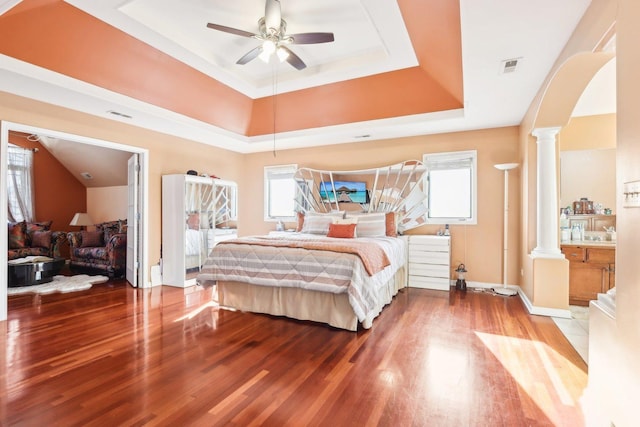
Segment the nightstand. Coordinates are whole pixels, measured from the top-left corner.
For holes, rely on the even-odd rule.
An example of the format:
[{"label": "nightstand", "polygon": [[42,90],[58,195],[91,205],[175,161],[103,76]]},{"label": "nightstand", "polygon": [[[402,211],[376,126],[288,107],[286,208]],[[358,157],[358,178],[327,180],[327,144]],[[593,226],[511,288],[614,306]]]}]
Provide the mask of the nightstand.
[{"label": "nightstand", "polygon": [[411,287],[450,291],[450,275],[451,241],[450,236],[420,235],[410,235],[408,238],[408,286]]}]

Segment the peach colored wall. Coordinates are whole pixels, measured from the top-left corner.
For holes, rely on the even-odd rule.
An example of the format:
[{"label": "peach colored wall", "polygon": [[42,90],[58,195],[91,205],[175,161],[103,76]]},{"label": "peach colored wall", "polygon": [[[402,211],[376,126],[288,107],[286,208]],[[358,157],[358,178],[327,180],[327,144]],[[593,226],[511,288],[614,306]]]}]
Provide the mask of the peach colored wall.
[{"label": "peach colored wall", "polygon": [[603,203],[604,207],[610,207],[615,214],[616,138],[616,114],[606,114],[571,118],[569,122],[560,132],[558,139],[560,151],[560,207],[565,207],[581,197],[586,197],[596,202]]},{"label": "peach colored wall", "polygon": [[[557,259],[531,258],[532,265],[533,283],[534,294],[532,299],[538,307],[567,310],[569,307],[569,261],[565,259],[555,260]],[[564,296],[560,299],[558,295]]]},{"label": "peach colored wall", "polygon": [[[467,280],[494,284],[502,282],[501,245],[495,242],[502,242],[503,194],[503,172],[494,168],[493,164],[518,161],[518,127],[505,128],[355,143],[279,151],[274,159],[273,153],[255,153],[246,155],[244,163],[244,173],[239,184],[239,212],[240,234],[262,234],[275,229],[275,223],[263,221],[263,168],[267,166],[296,163],[301,167],[336,170],[356,170],[388,165],[411,159],[422,160],[422,154],[476,149],[478,153],[478,225],[451,225],[452,243],[452,264],[454,269],[459,263],[464,263],[468,271]],[[510,238],[509,247],[514,248],[509,254],[509,284],[518,284],[520,275],[517,250],[519,246],[518,235],[520,211],[519,206],[520,170],[510,171]],[[441,226],[432,225],[411,230],[408,234],[434,234]],[[286,225],[293,227],[293,223]]]},{"label": "peach colored wall", "polygon": [[590,374],[595,369],[613,386],[614,394],[600,394],[608,400],[603,403],[614,408],[612,412],[608,414],[607,421],[619,426],[636,425],[638,420],[637,401],[636,396],[640,395],[640,327],[640,285],[638,270],[640,257],[640,208],[623,208],[622,187],[625,182],[640,180],[640,144],[637,139],[640,134],[640,82],[638,78],[640,71],[640,51],[636,43],[640,38],[640,3],[635,0],[618,0],[618,19],[616,23],[617,82],[617,217],[618,237],[616,259],[616,276],[617,302],[615,324],[617,333],[613,346],[608,346],[606,341],[595,341],[591,347],[598,350],[601,363],[589,366]]},{"label": "peach colored wall", "polygon": [[578,117],[572,117],[567,125],[561,129],[558,139],[558,143],[561,151],[595,149],[608,149],[616,147],[616,114],[607,114],[605,115],[598,115]]},{"label": "peach colored wall", "polygon": [[110,187],[87,188],[87,212],[95,223],[110,221],[127,218],[128,194],[128,186],[114,186]]},{"label": "peach colored wall", "polygon": [[0,91],[0,120],[4,120],[77,135],[81,135],[136,147],[141,147],[149,150],[148,182],[149,216],[148,222],[149,238],[149,265],[156,264],[160,257],[161,235],[161,178],[162,174],[183,173],[190,169],[214,173],[222,178],[233,180],[237,180],[242,170],[242,154],[151,131],[130,125],[97,117],[6,93]]},{"label": "peach colored wall", "polygon": [[601,150],[585,150],[565,151],[560,153],[561,171],[560,194],[560,208],[570,206],[573,202],[583,197],[587,198],[595,203],[601,203],[606,208],[610,208],[615,214],[616,196],[616,149],[603,149]]}]

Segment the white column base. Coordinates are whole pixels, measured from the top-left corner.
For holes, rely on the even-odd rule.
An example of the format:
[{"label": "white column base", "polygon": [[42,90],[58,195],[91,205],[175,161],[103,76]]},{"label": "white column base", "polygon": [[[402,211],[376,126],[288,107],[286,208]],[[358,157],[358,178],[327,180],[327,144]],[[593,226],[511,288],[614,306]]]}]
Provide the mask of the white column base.
[{"label": "white column base", "polygon": [[566,257],[564,255],[559,248],[551,249],[545,249],[537,247],[531,252],[530,256],[537,259],[541,258],[556,259],[562,259]]}]

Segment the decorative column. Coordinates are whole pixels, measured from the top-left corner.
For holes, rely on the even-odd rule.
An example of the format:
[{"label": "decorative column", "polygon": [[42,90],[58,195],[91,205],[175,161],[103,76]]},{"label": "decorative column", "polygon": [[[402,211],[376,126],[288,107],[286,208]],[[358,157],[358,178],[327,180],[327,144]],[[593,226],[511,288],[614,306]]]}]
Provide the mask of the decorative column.
[{"label": "decorative column", "polygon": [[556,152],[556,136],[561,128],[556,127],[534,129],[532,135],[537,138],[537,246],[532,252],[532,257],[549,258],[564,258],[560,250],[558,240],[559,230],[558,226],[559,210],[558,206]]}]

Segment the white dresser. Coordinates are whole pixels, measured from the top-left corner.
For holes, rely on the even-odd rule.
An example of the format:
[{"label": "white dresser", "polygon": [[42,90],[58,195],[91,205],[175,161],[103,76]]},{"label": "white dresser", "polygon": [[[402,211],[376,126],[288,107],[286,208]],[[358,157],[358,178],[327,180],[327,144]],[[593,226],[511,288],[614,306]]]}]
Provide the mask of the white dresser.
[{"label": "white dresser", "polygon": [[421,235],[410,235],[408,238],[408,286],[411,287],[442,290],[449,291],[450,287],[451,241],[450,236]]}]

